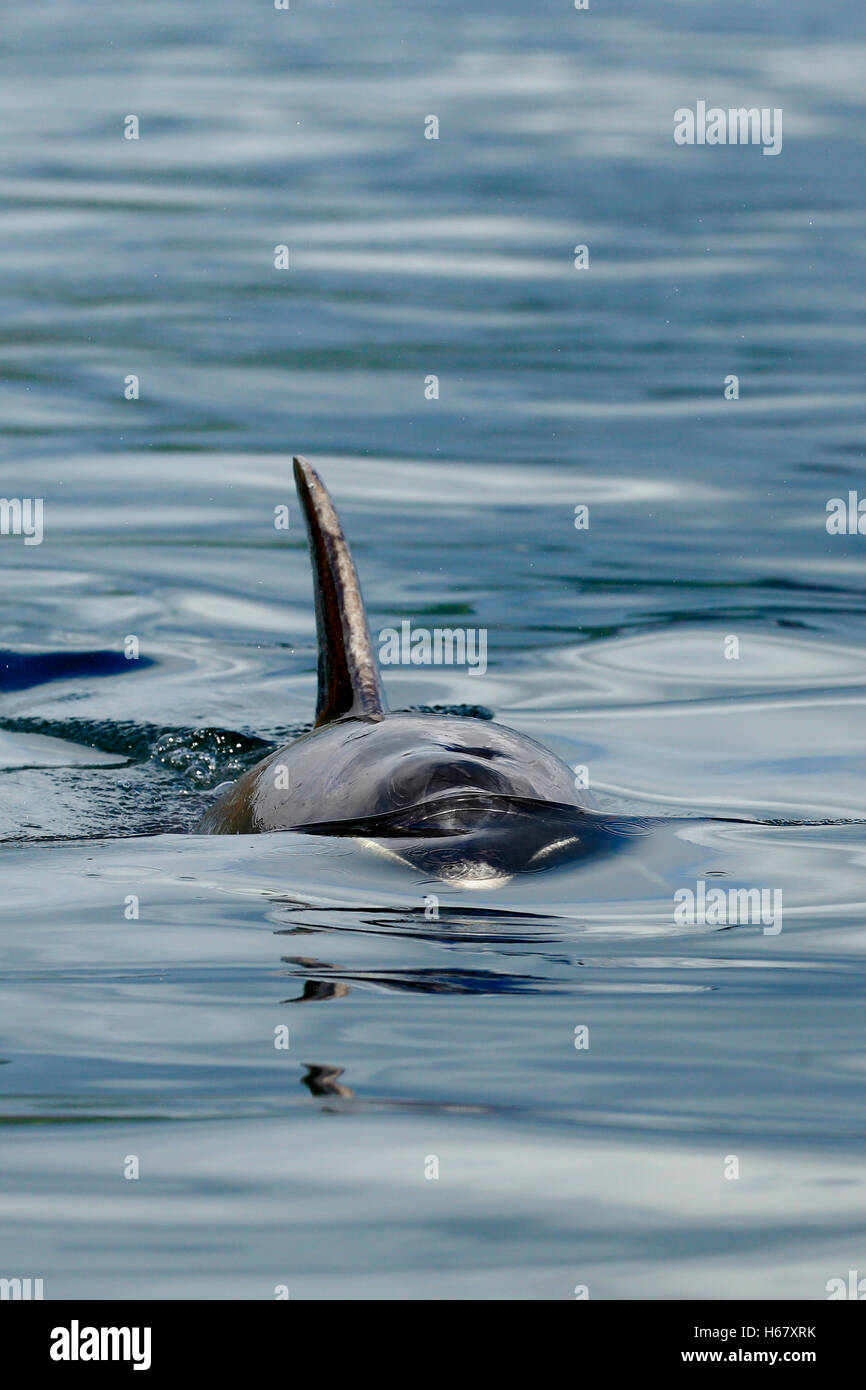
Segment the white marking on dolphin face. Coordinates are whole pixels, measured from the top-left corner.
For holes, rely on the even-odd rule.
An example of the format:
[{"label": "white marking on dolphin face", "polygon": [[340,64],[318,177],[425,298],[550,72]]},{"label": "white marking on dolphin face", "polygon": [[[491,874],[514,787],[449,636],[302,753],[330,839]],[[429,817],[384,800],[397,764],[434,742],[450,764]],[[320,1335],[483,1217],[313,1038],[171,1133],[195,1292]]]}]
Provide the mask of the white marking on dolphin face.
[{"label": "white marking on dolphin face", "polygon": [[[439,870],[433,869],[439,879],[454,887],[473,890],[486,890],[504,886],[512,880],[513,876],[483,861],[464,859],[443,864]],[[399,854],[379,841],[364,837],[353,837],[356,844],[392,862],[415,869],[419,867],[411,859]]]},{"label": "white marking on dolphin face", "polygon": [[559,850],[579,843],[579,837],[575,836],[571,836],[553,842],[541,848],[532,855],[528,862],[529,865],[547,857],[553,853]]},{"label": "white marking on dolphin face", "polygon": [[374,840],[362,837],[354,837],[356,843],[365,849],[367,849],[393,862],[403,865],[407,865],[410,862],[403,857],[379,842]]}]

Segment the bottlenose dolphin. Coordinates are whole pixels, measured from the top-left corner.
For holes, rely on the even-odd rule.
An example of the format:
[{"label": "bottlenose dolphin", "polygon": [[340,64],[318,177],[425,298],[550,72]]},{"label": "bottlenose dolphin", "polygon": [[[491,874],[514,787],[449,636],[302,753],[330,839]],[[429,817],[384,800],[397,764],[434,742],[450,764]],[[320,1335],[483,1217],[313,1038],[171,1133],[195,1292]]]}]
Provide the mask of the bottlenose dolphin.
[{"label": "bottlenose dolphin", "polygon": [[469,717],[388,710],[354,562],[333,503],[320,477],[304,458],[294,458],[294,476],[307,527],[313,569],[318,647],[318,698],[314,728],[251,768],[207,810],[198,828],[202,833],[235,834],[290,830],[316,834],[349,835],[384,854],[466,887],[492,887],[519,871],[541,869],[568,859],[615,848],[625,835],[624,823],[595,813],[570,768],[536,741],[497,723]]}]

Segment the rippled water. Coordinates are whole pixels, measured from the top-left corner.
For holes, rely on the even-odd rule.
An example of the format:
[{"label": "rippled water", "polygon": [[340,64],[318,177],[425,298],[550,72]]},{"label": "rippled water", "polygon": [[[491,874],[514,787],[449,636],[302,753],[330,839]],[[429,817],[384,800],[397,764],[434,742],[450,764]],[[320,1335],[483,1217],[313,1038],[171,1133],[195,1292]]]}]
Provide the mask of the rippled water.
[{"label": "rippled water", "polygon": [[[0,743],[1,1276],[43,1277],[46,1296],[269,1297],[282,1284],[296,1297],[574,1297],[824,1297],[826,1280],[866,1263],[863,1161],[866,826],[757,826],[710,818],[856,820],[866,815],[864,538],[827,535],[825,503],[863,484],[865,20],[855,4],[601,4],[335,5],[47,3],[7,17],[0,63],[3,494],[44,498],[44,543],[4,538]],[[189,834],[214,789],[312,721],[316,657],[310,573],[288,465],[293,450],[309,455],[331,486],[352,540],[374,630],[403,621],[487,628],[489,670],[388,668],[391,707],[478,707],[586,768],[602,808],[643,818],[617,853],[474,895],[440,885],[439,920],[424,915],[431,883],[352,842],[282,834],[227,839]],[[784,151],[674,146],[673,110],[699,101],[784,108]],[[673,894],[698,882],[782,891],[784,929],[676,923]],[[291,270],[274,270],[275,245],[290,246]],[[590,269],[574,271],[575,244],[590,246]],[[288,535],[272,525],[281,503],[292,509]],[[121,138],[129,113],[140,118],[139,141]],[[440,140],[423,139],[428,114],[440,117]],[[123,399],[128,374],[140,377],[140,400]],[[724,400],[727,375],[740,377],[740,400]]]}]

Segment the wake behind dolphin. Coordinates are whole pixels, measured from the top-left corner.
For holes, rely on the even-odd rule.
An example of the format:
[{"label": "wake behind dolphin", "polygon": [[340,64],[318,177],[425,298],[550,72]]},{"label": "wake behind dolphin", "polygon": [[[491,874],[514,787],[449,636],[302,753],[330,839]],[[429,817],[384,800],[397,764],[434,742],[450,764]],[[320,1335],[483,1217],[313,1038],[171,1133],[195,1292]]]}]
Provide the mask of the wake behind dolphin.
[{"label": "wake behind dolphin", "polygon": [[319,476],[304,458],[294,458],[294,476],[306,522],[313,568],[318,646],[318,694],[315,727],[251,768],[205,814],[198,829],[203,833],[236,834],[290,830],[317,834],[350,835],[391,857],[463,886],[492,887],[519,871],[535,870],[620,844],[626,823],[594,813],[586,796],[576,788],[573,771],[538,742],[496,723],[468,717],[389,712],[373,647],[356,569],[333,502]]}]

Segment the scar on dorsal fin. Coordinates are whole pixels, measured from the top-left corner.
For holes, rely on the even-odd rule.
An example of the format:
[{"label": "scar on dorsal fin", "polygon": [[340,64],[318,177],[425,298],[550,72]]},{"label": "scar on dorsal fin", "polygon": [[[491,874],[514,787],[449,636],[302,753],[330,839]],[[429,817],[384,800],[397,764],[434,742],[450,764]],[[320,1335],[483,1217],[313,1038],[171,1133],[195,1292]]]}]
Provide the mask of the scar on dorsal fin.
[{"label": "scar on dorsal fin", "polygon": [[318,694],[316,716],[317,727],[344,716],[380,718],[387,709],[377,661],[373,648],[357,573],[338,515],[327,490],[316,472],[303,457],[294,457],[294,476],[307,527],[313,572],[318,643]]}]

